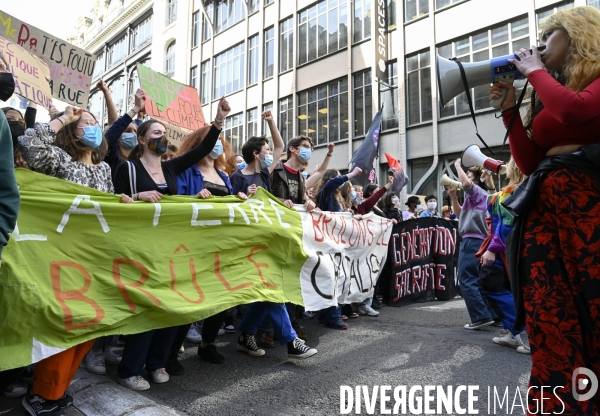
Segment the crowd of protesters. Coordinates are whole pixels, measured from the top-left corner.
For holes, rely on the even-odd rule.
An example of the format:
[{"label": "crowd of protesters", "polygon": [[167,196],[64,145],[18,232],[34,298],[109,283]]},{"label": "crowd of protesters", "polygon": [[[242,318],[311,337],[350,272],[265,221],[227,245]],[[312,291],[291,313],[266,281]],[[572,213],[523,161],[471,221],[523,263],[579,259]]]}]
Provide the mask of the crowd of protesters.
[{"label": "crowd of protesters", "polygon": [[[167,140],[165,123],[144,116],[144,90],[136,91],[134,107],[119,118],[104,82],[98,84],[108,103],[108,126],[102,129],[92,112],[68,106],[63,113],[51,109],[49,123],[35,123],[36,109],[31,105],[24,114],[6,106],[0,116],[0,251],[14,228],[20,201],[13,168],[24,168],[106,192],[120,195],[123,204],[141,201],[155,203],[165,195],[191,195],[202,199],[233,195],[244,201],[262,186],[290,209],[302,204],[306,211],[349,212],[357,218],[372,212],[395,223],[431,217],[456,221],[461,238],[458,269],[461,292],[471,321],[463,326],[467,330],[477,330],[490,325],[502,326],[502,334],[491,341],[533,356],[532,386],[572,386],[568,375],[579,366],[600,374],[599,281],[600,219],[600,143],[600,41],[595,34],[600,24],[600,12],[587,6],[557,12],[541,25],[543,54],[534,47],[520,50],[511,62],[528,78],[534,89],[526,122],[517,117],[509,138],[512,157],[506,166],[507,187],[496,190],[497,177],[481,166],[464,170],[460,158],[454,165],[465,196],[461,206],[456,188],[447,190],[451,202],[442,207],[436,196],[410,196],[402,206],[399,194],[389,191],[395,177],[390,176],[386,185],[353,186],[352,179],[362,173],[357,167],[346,175],[328,167],[335,145],[329,144],[324,159],[308,174],[314,144],[310,136],[295,137],[285,145],[270,111],[261,114],[273,138],[250,137],[237,155],[220,132],[230,108],[226,98],[221,98],[213,123],[190,134],[178,148]],[[200,322],[120,337],[105,337],[80,344],[23,369],[0,373],[1,388],[7,397],[23,397],[23,406],[32,415],[61,415],[74,400],[66,391],[82,361],[89,372],[106,374],[106,365],[116,365],[119,382],[133,391],[151,388],[145,375],[155,383],[164,383],[186,371],[177,358],[185,341],[198,344],[197,356],[213,364],[226,361],[214,346],[218,336],[235,331],[235,316],[239,316],[237,348],[253,357],[261,356],[278,341],[287,347],[289,359],[308,359],[318,351],[306,344],[310,336],[298,320],[318,314],[318,321],[330,329],[345,330],[349,318],[377,316],[383,303],[375,290],[376,296],[358,304],[333,306],[321,311],[305,311],[300,305],[256,302],[219,313]],[[555,396],[571,414],[590,415],[598,413],[598,398],[578,403],[568,389]],[[514,86],[502,82],[490,88],[490,99],[499,98],[503,87],[509,92],[502,106],[502,117],[507,126],[517,108]],[[0,62],[0,100],[7,100],[14,91],[14,82],[6,62]],[[529,392],[530,400],[540,400],[540,390]],[[125,344],[121,356],[114,351],[113,344]],[[19,382],[19,377],[30,380],[30,386]]]}]

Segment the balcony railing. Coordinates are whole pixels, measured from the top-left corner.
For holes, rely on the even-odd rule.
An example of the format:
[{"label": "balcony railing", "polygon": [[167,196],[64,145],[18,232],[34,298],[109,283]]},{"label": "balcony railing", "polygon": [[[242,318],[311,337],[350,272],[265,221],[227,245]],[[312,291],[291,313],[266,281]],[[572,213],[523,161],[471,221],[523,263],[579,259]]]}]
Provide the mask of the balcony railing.
[{"label": "balcony railing", "polygon": [[176,21],[177,17],[176,14],[168,14],[166,18],[165,25],[167,26]]}]

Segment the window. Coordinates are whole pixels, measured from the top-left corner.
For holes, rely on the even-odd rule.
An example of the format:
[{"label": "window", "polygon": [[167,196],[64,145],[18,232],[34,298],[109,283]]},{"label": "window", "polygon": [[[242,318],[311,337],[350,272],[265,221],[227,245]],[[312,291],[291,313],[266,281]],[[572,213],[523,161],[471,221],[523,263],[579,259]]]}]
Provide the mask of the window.
[{"label": "window", "polygon": [[349,138],[348,137],[349,132],[347,78],[343,78],[324,85],[305,91],[298,93],[297,97],[298,117],[298,134],[311,136],[317,140],[314,140],[316,146]]},{"label": "window", "polygon": [[203,24],[203,41],[209,40],[212,36],[212,26],[210,20],[207,19],[206,14],[210,19],[214,20],[214,7],[212,2],[204,5],[206,15],[202,14]]},{"label": "window", "polygon": [[[537,13],[537,21],[538,27],[550,16],[558,11],[574,7],[574,2],[572,1],[564,1],[558,5],[549,8],[544,10]],[[595,7],[600,9],[600,0],[589,0],[588,4]]]},{"label": "window", "polygon": [[[388,86],[383,84],[379,84],[380,101],[383,106],[382,119],[382,130],[397,128],[399,127],[398,108],[398,81],[397,62],[387,63],[387,80]],[[421,70],[429,76],[427,80],[424,74],[422,78],[423,83],[420,91],[423,101],[421,104],[421,111],[422,117],[421,121],[432,120],[432,97],[430,75],[430,70],[428,68]]]},{"label": "window", "polygon": [[198,87],[198,66],[193,66],[190,70],[190,78],[189,85],[197,89]]},{"label": "window", "polygon": [[175,21],[177,16],[177,0],[167,0],[167,6],[166,23],[165,23],[167,26]]},{"label": "window", "polygon": [[248,13],[251,14],[252,14],[258,11],[260,7],[260,0],[249,0],[248,5]]},{"label": "window", "polygon": [[245,0],[215,0],[215,23],[216,33],[219,33],[244,19],[246,15],[246,5]]},{"label": "window", "polygon": [[127,53],[127,49],[126,38],[124,35],[122,38],[117,41],[111,46],[110,45],[108,53],[109,61],[109,66],[112,66],[117,63],[124,58]]},{"label": "window", "polygon": [[289,70],[293,68],[293,31],[294,27],[293,18],[290,18],[280,23],[280,34],[279,55],[280,59],[279,64],[279,71],[282,72]]},{"label": "window", "polygon": [[[503,25],[492,28],[438,47],[438,55],[447,58],[455,56],[462,62],[477,62],[487,60],[493,57],[503,56],[521,48],[530,46],[529,33],[529,20],[526,16]],[[469,108],[466,94],[463,93],[448,103],[440,112],[440,117],[445,117],[469,113]],[[471,90],[475,110],[480,110],[490,108],[489,91],[489,86],[483,85]]]},{"label": "window", "polygon": [[104,65],[104,55],[102,54],[97,57],[94,69],[93,77],[92,78],[94,79],[101,75],[104,71],[105,70]]},{"label": "window", "polygon": [[456,3],[463,0],[436,0],[436,10],[451,4]]},{"label": "window", "polygon": [[251,85],[258,83],[258,79],[259,75],[258,73],[259,69],[259,38],[258,34],[249,39],[248,54],[248,84]]},{"label": "window", "polygon": [[133,51],[148,43],[148,41],[152,39],[152,15],[144,20],[133,28],[131,36],[131,50]]},{"label": "window", "polygon": [[245,44],[243,43],[235,46],[217,56],[214,60],[214,89],[213,98],[216,99],[240,90],[244,87]]},{"label": "window", "polygon": [[273,0],[265,0],[265,6],[273,3],[275,1]]},{"label": "window", "polygon": [[167,48],[166,53],[166,75],[170,77],[173,77],[175,72],[175,50],[176,42],[174,41],[173,40]]},{"label": "window", "polygon": [[408,108],[408,125],[416,124],[432,120],[432,107],[430,57],[429,51],[408,57],[406,59],[407,94]]},{"label": "window", "polygon": [[125,94],[124,87],[124,77],[118,78],[110,84],[110,92],[114,102],[117,111],[121,111],[123,104],[123,99]]},{"label": "window", "polygon": [[264,48],[264,78],[269,78],[273,76],[274,72],[274,29],[273,27],[264,31],[264,40],[265,44]]},{"label": "window", "polygon": [[397,16],[397,0],[387,0],[388,28],[388,30],[392,30],[396,28]]},{"label": "window", "polygon": [[371,33],[371,0],[354,0],[354,27],[353,42],[358,42],[362,40],[370,37]]},{"label": "window", "polygon": [[203,105],[209,103],[210,99],[210,60],[207,60],[201,63],[201,94],[200,98]]},{"label": "window", "polygon": [[338,5],[338,0],[323,0],[317,4],[299,13],[298,20],[298,40],[299,44],[298,49],[298,63],[303,64],[336,51],[347,46],[348,42],[348,38],[347,21],[348,17],[347,4],[344,0],[340,0]]},{"label": "window", "polygon": [[[270,130],[266,121],[262,121],[262,135],[270,139],[271,138],[271,134]],[[273,109],[273,104],[272,102],[263,105],[263,112],[268,111],[272,111]]]},{"label": "window", "polygon": [[97,92],[90,96],[89,103],[89,109],[90,113],[92,113],[97,120],[101,119],[103,104],[103,96],[102,92]]},{"label": "window", "polygon": [[594,7],[598,9],[600,9],[600,0],[588,0],[588,5]]},{"label": "window", "polygon": [[254,136],[258,136],[259,132],[259,126],[258,109],[254,108],[247,111],[247,132],[246,137],[249,138]]},{"label": "window", "polygon": [[293,101],[292,96],[279,100],[279,120],[278,124],[281,135],[285,145],[293,136],[293,129],[292,125],[293,121]]},{"label": "window", "polygon": [[193,13],[192,18],[192,38],[191,42],[192,44],[192,48],[197,47],[199,43],[199,35],[200,37],[199,24],[200,26],[199,17],[200,11],[197,11]]},{"label": "window", "polygon": [[406,20],[407,22],[415,19],[425,15],[429,13],[429,0],[405,0]]},{"label": "window", "polygon": [[223,131],[223,135],[227,141],[231,144],[233,152],[236,153],[240,153],[242,142],[243,144],[243,138],[244,120],[243,113],[239,113],[231,116],[226,117],[225,124]]},{"label": "window", "polygon": [[353,99],[354,103],[355,125],[355,136],[361,136],[366,134],[373,118],[372,103],[372,91],[371,70],[354,75],[354,94]]},{"label": "window", "polygon": [[137,69],[133,69],[131,77],[129,80],[129,85],[128,83],[129,89],[129,94],[130,96],[136,92],[140,87],[139,77],[138,74]]}]

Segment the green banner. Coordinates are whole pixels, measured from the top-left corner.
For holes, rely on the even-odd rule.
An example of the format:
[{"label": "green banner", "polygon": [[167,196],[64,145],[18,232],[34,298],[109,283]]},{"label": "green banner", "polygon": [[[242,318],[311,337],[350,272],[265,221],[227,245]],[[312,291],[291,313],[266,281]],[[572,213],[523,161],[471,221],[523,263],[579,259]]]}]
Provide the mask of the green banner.
[{"label": "green banner", "polygon": [[17,174],[22,199],[17,228],[3,254],[0,281],[0,370],[23,366],[85,341],[112,334],[129,334],[187,323],[202,319],[234,306],[259,300],[302,304],[299,275],[307,256],[303,249],[301,216],[261,189],[254,197],[242,202],[235,197],[214,197],[204,200],[192,197],[166,196],[155,204],[144,202],[121,204],[119,197],[19,168]]}]

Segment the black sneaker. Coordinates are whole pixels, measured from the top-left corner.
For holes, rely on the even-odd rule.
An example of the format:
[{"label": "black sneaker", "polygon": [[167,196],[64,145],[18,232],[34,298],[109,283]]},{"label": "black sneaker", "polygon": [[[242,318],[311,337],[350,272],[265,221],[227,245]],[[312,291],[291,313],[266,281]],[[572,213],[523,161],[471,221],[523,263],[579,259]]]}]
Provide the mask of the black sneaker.
[{"label": "black sneaker", "polygon": [[288,343],[288,354],[289,358],[298,359],[303,359],[308,358],[316,354],[317,350],[313,348],[308,347],[301,339],[297,338],[292,341]]},{"label": "black sneaker", "polygon": [[59,407],[62,409],[66,408],[72,405],[73,403],[73,397],[70,395],[65,393],[65,395],[64,395],[56,401]]},{"label": "black sneaker", "polygon": [[165,365],[165,370],[169,375],[176,376],[181,376],[185,375],[185,369],[178,360],[177,355],[178,354],[174,354],[174,356],[170,355],[167,360],[166,367]]},{"label": "black sneaker", "polygon": [[65,414],[63,410],[58,405],[57,401],[53,401],[47,400],[40,396],[28,392],[23,398],[22,403],[26,411],[32,416],[64,416]]},{"label": "black sneaker", "polygon": [[262,349],[258,349],[254,335],[240,334],[237,343],[237,347],[239,350],[247,352],[250,356],[263,356],[266,352]]},{"label": "black sneaker", "polygon": [[380,309],[381,309],[386,306],[385,305],[382,300],[382,297],[380,296],[376,296],[378,297],[374,297],[371,306],[372,308],[377,310]]},{"label": "black sneaker", "polygon": [[467,324],[464,325],[464,328],[470,330],[477,330],[486,326],[488,326],[494,324],[494,320],[492,319],[483,319],[485,320],[480,320],[473,323]]},{"label": "black sneaker", "polygon": [[210,344],[205,347],[200,346],[198,347],[197,356],[211,363],[218,364],[222,363],[225,359],[225,357],[218,353],[215,345]]}]

